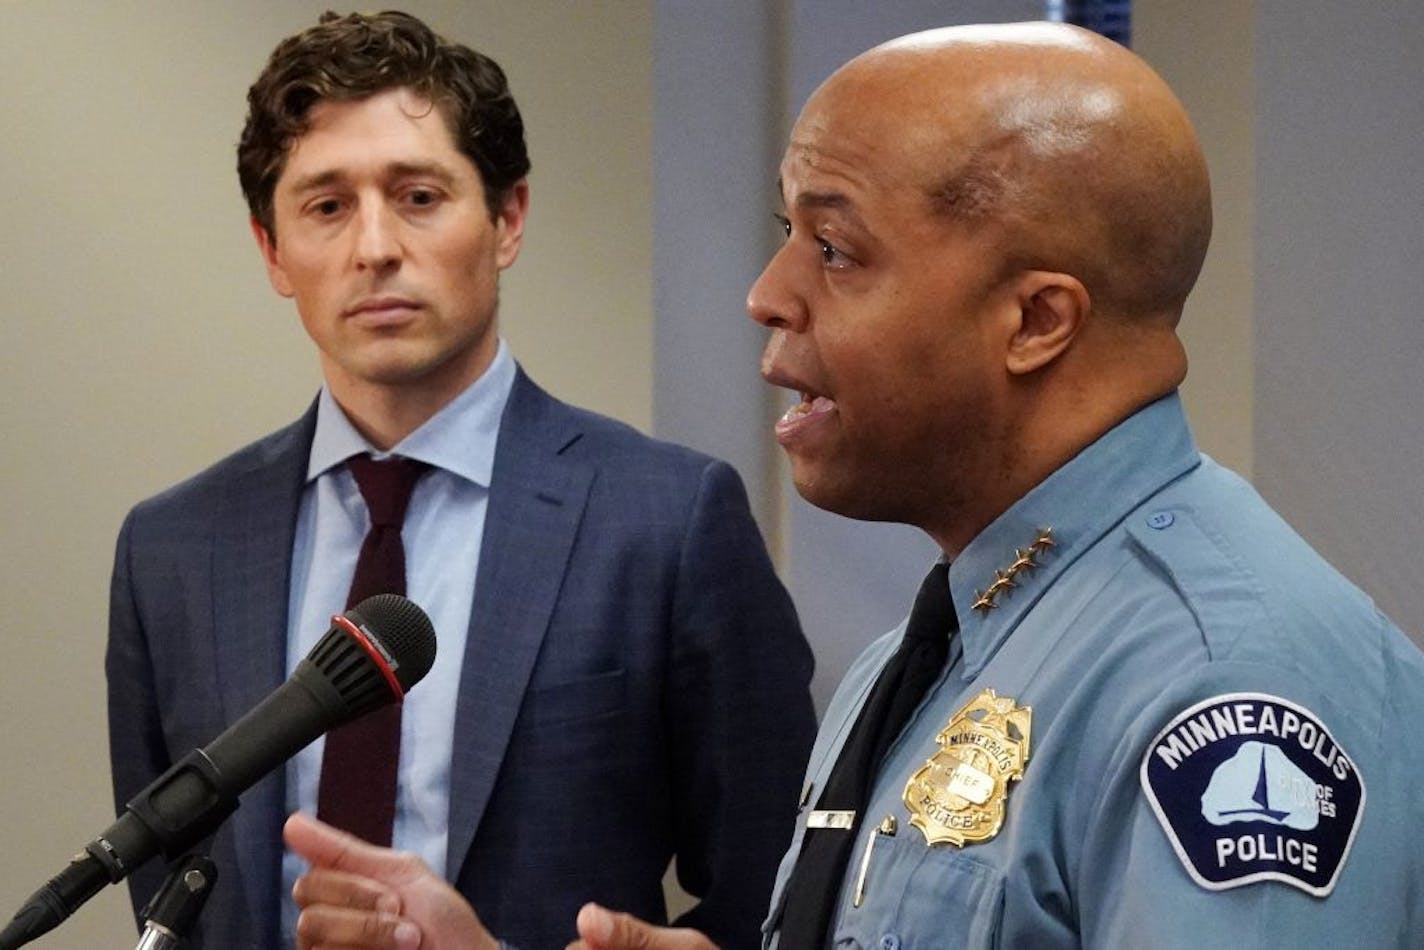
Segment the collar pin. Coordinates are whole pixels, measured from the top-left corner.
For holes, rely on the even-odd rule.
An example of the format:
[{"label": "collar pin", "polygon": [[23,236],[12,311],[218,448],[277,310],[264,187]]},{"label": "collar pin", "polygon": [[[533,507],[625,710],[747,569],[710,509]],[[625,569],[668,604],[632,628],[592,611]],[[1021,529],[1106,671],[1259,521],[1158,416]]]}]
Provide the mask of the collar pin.
[{"label": "collar pin", "polygon": [[1041,530],[1027,549],[1014,549],[1014,560],[1007,569],[995,569],[993,582],[984,591],[974,590],[975,600],[971,608],[985,613],[998,606],[997,599],[1000,594],[1018,586],[1016,579],[1019,574],[1036,569],[1041,565],[1036,559],[1056,545],[1050,526]]}]

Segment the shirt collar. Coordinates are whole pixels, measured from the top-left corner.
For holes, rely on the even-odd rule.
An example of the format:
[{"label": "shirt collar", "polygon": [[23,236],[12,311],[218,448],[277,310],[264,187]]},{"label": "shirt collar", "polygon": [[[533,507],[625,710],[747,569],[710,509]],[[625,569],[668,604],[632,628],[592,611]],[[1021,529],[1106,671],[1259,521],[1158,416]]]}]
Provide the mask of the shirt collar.
[{"label": "shirt collar", "polygon": [[450,472],[485,488],[490,484],[500,421],[515,379],[516,366],[504,340],[500,339],[495,357],[482,376],[387,453],[379,452],[359,433],[324,384],[318,398],[316,427],[310,453],[306,479],[309,483],[355,454],[370,453],[379,459],[392,454],[414,459]]},{"label": "shirt collar", "polygon": [[[1178,394],[1174,392],[1134,413],[1049,476],[981,532],[951,564],[950,585],[962,631],[966,675],[974,675],[986,663],[1042,593],[1078,557],[1147,498],[1200,463],[1200,457],[1189,430]],[[990,609],[974,609],[981,602],[993,602]]]}]

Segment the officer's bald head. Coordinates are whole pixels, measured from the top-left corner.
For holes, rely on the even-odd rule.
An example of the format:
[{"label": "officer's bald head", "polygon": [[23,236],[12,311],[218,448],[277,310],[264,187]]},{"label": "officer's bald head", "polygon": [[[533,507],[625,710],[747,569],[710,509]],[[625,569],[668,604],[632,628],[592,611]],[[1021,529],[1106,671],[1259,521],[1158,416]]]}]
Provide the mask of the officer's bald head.
[{"label": "officer's bald head", "polygon": [[924,192],[926,203],[953,226],[976,229],[1001,247],[1006,269],[1030,268],[1068,272],[1084,283],[1098,312],[1127,318],[1176,320],[1201,267],[1212,226],[1206,167],[1194,132],[1181,104],[1151,68],[1128,50],[1091,32],[1059,24],[1037,23],[955,27],[914,34],[880,45],[849,62],[817,90],[803,112],[792,139],[850,121],[860,124],[885,172]]}]

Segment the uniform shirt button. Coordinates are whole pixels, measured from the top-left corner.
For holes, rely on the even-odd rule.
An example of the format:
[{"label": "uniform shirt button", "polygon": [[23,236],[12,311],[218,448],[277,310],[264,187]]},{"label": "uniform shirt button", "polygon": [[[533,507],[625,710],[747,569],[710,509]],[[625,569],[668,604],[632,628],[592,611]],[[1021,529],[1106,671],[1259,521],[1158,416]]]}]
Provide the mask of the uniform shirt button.
[{"label": "uniform shirt button", "polygon": [[1174,520],[1174,516],[1170,511],[1163,510],[1152,513],[1147,519],[1148,526],[1154,529],[1161,530],[1166,528],[1173,524]]},{"label": "uniform shirt button", "polygon": [[889,933],[882,936],[879,942],[880,950],[900,950],[901,945],[901,941],[898,935],[893,933]]}]

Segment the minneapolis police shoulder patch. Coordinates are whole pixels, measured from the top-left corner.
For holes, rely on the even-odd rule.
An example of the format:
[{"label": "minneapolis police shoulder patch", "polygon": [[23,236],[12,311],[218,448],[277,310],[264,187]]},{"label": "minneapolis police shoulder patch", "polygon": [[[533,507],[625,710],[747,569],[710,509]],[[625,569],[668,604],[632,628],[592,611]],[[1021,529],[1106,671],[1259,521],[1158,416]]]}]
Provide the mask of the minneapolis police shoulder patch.
[{"label": "minneapolis police shoulder patch", "polygon": [[1182,711],[1161,731],[1149,746],[1140,767],[1141,785],[1172,845],[1191,877],[1204,888],[1222,890],[1266,880],[1280,881],[1322,898],[1332,892],[1358,829],[1365,802],[1364,777],[1314,713],[1284,699],[1260,693],[1236,693],[1213,697]]}]

